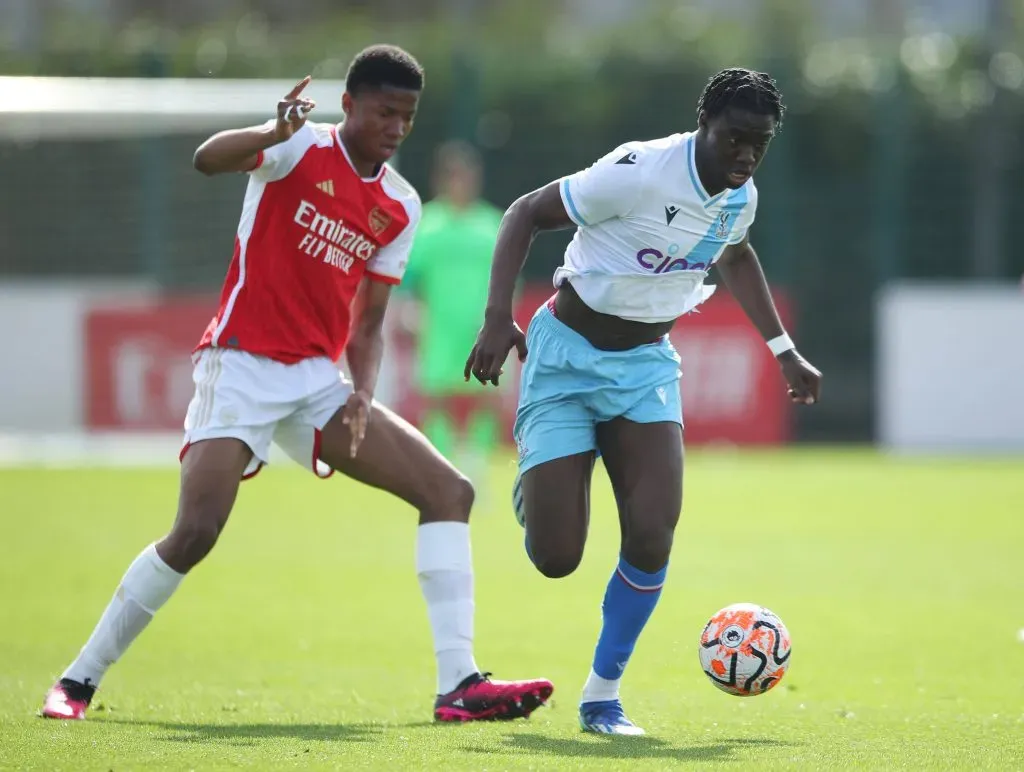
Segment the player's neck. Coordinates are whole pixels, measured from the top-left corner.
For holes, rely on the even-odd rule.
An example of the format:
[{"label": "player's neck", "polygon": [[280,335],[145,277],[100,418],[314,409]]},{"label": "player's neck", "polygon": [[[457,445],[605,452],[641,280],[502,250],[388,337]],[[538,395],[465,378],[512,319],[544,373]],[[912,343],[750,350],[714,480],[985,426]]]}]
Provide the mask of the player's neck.
[{"label": "player's neck", "polygon": [[353,140],[346,136],[344,125],[341,128],[337,133],[345,149],[346,155],[359,176],[364,179],[368,179],[374,177],[379,170],[381,165],[378,161],[368,160],[360,154],[356,144]]},{"label": "player's neck", "polygon": [[698,132],[695,139],[694,152],[694,161],[698,178],[705,191],[709,196],[714,197],[725,189],[725,182],[711,182],[711,174],[709,169],[710,164],[705,160],[704,145],[701,132]]}]

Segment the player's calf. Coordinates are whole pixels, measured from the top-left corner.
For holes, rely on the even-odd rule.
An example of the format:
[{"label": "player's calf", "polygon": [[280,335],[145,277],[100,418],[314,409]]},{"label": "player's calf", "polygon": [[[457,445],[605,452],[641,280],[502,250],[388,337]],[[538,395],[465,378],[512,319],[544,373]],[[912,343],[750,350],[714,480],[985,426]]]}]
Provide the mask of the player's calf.
[{"label": "player's calf", "polygon": [[180,573],[187,573],[207,556],[215,545],[222,527],[213,517],[199,509],[186,510],[185,516],[157,545],[157,550],[166,563]]},{"label": "player's calf", "polygon": [[228,438],[204,440],[189,447],[182,460],[180,493],[177,516],[169,534],[156,545],[161,558],[174,570],[184,575],[210,553],[227,521],[236,498],[242,473],[251,457],[250,449],[239,440]]},{"label": "player's calf", "polygon": [[659,571],[668,563],[673,544],[674,528],[663,521],[637,526],[634,521],[623,538],[621,553],[628,563],[644,572],[655,573]]}]

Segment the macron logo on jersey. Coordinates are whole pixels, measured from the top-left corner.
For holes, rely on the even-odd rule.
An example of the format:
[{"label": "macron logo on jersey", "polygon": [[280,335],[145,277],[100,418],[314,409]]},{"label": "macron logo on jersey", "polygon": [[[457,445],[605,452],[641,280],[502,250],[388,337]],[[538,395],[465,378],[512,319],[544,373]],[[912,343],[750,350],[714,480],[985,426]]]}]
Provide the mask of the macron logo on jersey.
[{"label": "macron logo on jersey", "polygon": [[378,246],[358,232],[346,226],[342,220],[333,220],[318,212],[315,206],[309,202],[302,200],[294,216],[294,221],[308,231],[298,245],[298,249],[309,255],[348,273],[355,259],[367,261],[373,257]]}]

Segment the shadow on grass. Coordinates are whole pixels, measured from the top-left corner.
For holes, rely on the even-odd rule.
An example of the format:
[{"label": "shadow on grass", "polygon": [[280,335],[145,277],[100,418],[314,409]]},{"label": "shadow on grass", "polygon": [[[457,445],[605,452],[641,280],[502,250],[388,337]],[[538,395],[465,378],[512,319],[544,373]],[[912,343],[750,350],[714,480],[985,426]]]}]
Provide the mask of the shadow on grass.
[{"label": "shadow on grass", "polygon": [[[574,758],[619,759],[653,759],[702,762],[734,760],[736,751],[749,747],[765,748],[792,747],[794,743],[765,738],[727,738],[696,745],[682,745],[652,736],[639,737],[587,735],[576,738],[553,737],[535,733],[510,733],[494,739],[494,745],[489,747],[477,746],[465,747],[465,751],[478,754],[515,754],[544,755]],[[393,723],[375,722],[347,724],[275,723],[217,723],[138,721],[122,719],[108,719],[104,722],[165,730],[169,734],[156,738],[168,742],[190,744],[210,744],[223,743],[239,746],[253,746],[262,741],[281,740],[297,740],[306,742],[371,743],[381,741],[387,732],[430,727],[440,731],[459,731],[460,724],[440,724],[430,721]]]},{"label": "shadow on grass", "polygon": [[432,726],[434,722],[340,724],[248,723],[235,724],[109,720],[105,723],[116,723],[141,727],[150,727],[170,731],[169,735],[158,738],[169,742],[192,743],[226,743],[240,745],[252,745],[263,740],[291,739],[305,741],[342,742],[366,743],[380,740],[386,731]]},{"label": "shadow on grass", "polygon": [[611,759],[660,759],[676,761],[723,761],[733,759],[735,751],[752,746],[763,748],[792,746],[792,743],[766,738],[731,738],[700,745],[682,746],[651,736],[609,736],[591,735],[581,739],[551,737],[539,734],[518,734],[507,734],[495,748],[466,748],[471,752],[485,754],[509,753],[538,754],[567,757]]}]

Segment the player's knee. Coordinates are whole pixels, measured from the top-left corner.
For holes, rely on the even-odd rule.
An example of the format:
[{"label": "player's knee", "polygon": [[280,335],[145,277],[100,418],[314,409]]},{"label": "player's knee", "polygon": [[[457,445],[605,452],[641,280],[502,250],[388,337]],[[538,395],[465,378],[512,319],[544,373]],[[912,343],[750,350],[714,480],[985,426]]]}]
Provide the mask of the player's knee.
[{"label": "player's knee", "polygon": [[534,559],[534,563],[538,571],[548,578],[557,579],[566,577],[572,574],[576,569],[580,563],[580,559],[570,556],[554,556],[552,557],[543,557]]},{"label": "player's knee", "polygon": [[459,474],[457,478],[451,485],[451,493],[453,509],[463,515],[468,519],[470,513],[475,502],[476,492],[472,483],[468,478],[463,475]]},{"label": "player's knee", "polygon": [[539,572],[548,578],[556,579],[566,577],[572,574],[580,564],[582,557],[582,550],[545,550],[531,543],[529,552],[533,563]]},{"label": "player's knee", "polygon": [[624,541],[622,547],[623,556],[629,564],[642,571],[652,573],[659,571],[668,563],[673,541],[673,528],[658,526],[631,530]]},{"label": "player's knee", "polygon": [[453,470],[451,474],[439,476],[424,494],[420,498],[418,505],[426,520],[455,520],[467,522],[475,500],[475,490],[470,480],[463,475]]}]

